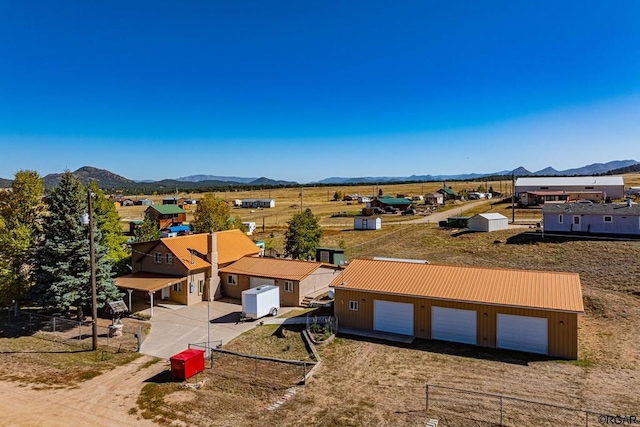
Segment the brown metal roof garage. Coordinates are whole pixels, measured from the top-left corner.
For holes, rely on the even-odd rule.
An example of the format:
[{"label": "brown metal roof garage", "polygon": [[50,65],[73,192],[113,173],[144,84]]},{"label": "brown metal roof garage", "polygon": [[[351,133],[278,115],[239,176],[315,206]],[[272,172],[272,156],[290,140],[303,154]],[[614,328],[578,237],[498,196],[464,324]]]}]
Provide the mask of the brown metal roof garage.
[{"label": "brown metal roof garage", "polygon": [[356,333],[374,331],[428,339],[435,339],[542,354],[560,358],[577,359],[577,341],[578,315],[584,312],[579,274],[567,273],[451,266],[395,261],[355,259],[332,284],[335,289],[335,312],[341,329]]}]

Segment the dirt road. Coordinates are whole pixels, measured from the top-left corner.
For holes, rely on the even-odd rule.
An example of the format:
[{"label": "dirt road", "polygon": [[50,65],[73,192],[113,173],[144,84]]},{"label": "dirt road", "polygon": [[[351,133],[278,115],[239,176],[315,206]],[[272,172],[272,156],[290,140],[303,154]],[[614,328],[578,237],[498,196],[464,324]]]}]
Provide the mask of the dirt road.
[{"label": "dirt road", "polygon": [[167,368],[167,362],[162,361],[145,368],[145,364],[154,359],[146,355],[132,362],[83,383],[74,389],[38,390],[12,382],[0,381],[0,426],[54,426],[83,425],[95,427],[127,426],[158,426],[152,422],[129,414],[130,409],[137,406],[136,399],[146,380]]},{"label": "dirt road", "polygon": [[437,223],[446,219],[452,216],[460,215],[466,212],[474,209],[480,206],[485,205],[491,203],[491,200],[481,200],[473,202],[466,203],[444,211],[437,211],[429,215],[415,219],[394,223],[395,224],[405,224],[428,223]]}]

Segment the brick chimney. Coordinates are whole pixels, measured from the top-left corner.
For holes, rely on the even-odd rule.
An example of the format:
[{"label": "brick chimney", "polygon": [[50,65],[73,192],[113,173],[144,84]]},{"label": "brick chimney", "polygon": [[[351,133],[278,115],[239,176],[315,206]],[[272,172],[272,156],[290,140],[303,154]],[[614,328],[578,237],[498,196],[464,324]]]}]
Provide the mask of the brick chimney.
[{"label": "brick chimney", "polygon": [[208,287],[209,291],[207,297],[211,300],[217,299],[221,297],[221,282],[218,270],[218,258],[217,235],[211,231],[208,236],[207,261],[212,264],[207,279]]}]

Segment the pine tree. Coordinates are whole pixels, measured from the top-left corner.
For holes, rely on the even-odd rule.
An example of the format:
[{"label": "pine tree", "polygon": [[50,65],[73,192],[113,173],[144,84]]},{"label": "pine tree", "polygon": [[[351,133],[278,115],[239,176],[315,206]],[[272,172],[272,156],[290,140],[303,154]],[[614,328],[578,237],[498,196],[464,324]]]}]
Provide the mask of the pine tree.
[{"label": "pine tree", "polygon": [[[86,192],[79,180],[68,171],[64,172],[58,187],[53,190],[48,201],[50,214],[45,217],[43,225],[43,238],[36,252],[33,275],[36,283],[32,289],[34,297],[45,307],[60,309],[67,309],[71,306],[77,307],[79,316],[82,317],[83,309],[91,306],[90,260],[88,230],[81,222],[81,215],[87,211]],[[98,307],[103,307],[107,302],[120,299],[121,294],[113,283],[111,265],[107,260],[107,250],[101,243],[101,232],[94,229],[96,272],[96,283]]]},{"label": "pine tree", "polygon": [[315,256],[315,248],[319,245],[323,232],[318,223],[317,219],[313,214],[311,209],[307,208],[304,212],[295,214],[288,222],[288,228],[285,234],[285,254],[295,259],[304,259]]}]

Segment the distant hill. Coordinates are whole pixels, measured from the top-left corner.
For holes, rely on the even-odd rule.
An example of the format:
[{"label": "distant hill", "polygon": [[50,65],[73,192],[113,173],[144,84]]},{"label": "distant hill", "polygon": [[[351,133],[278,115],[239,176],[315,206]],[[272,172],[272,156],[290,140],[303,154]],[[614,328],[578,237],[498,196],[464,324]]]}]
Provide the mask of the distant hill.
[{"label": "distant hill", "polygon": [[[101,188],[112,188],[129,187],[136,184],[135,182],[106,170],[88,166],[84,166],[73,172],[72,173],[85,185],[92,181],[96,181]],[[48,189],[55,187],[59,184],[62,174],[49,174],[43,177],[43,181],[44,187]]]},{"label": "distant hill", "polygon": [[612,170],[634,165],[639,163],[634,160],[623,160],[621,161],[614,161],[606,163],[596,163],[592,164],[579,168],[562,171],[563,175],[590,175],[603,174],[607,173]]},{"label": "distant hill", "polygon": [[0,188],[8,188],[11,186],[12,180],[1,178],[0,179]]},{"label": "distant hill", "polygon": [[548,167],[546,168],[533,173],[535,175],[545,176],[549,176],[560,175],[561,173],[552,167]]},{"label": "distant hill", "polygon": [[257,185],[279,186],[291,186],[299,184],[297,182],[278,180],[273,180],[265,177],[261,177],[247,183],[249,185],[254,185],[259,186]]},{"label": "distant hill", "polygon": [[606,173],[609,175],[614,175],[630,173],[636,173],[640,172],[640,163],[636,163],[636,164],[611,170]]},{"label": "distant hill", "polygon": [[244,183],[250,183],[255,180],[260,178],[251,178],[235,177],[219,176],[198,174],[184,177],[176,178],[175,181],[188,182],[215,181],[225,182]]}]

